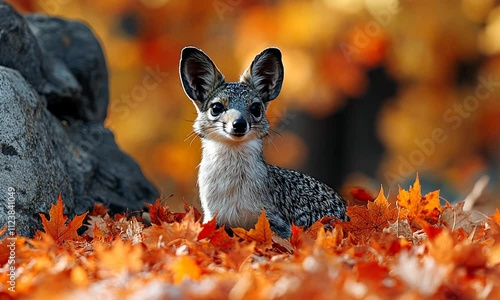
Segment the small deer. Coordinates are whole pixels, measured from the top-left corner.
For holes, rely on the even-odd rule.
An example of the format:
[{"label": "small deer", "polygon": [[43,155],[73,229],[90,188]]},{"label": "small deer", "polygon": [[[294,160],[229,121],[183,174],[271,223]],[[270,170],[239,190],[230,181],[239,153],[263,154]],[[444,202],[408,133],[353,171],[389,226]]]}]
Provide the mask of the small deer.
[{"label": "small deer", "polygon": [[280,93],[284,77],[284,70],[280,50],[276,48],[268,48],[257,55],[251,64],[241,76],[239,82],[226,82],[223,75],[209,57],[202,51],[194,47],[187,47],[182,50],[180,64],[180,78],[185,92],[192,101],[197,111],[197,117],[194,123],[194,132],[202,139],[202,158],[199,168],[198,180],[199,194],[204,214],[204,222],[208,222],[216,216],[217,225],[228,228],[241,227],[248,230],[254,226],[264,208],[273,232],[286,239],[291,236],[291,224],[308,227],[318,220],[325,216],[335,217],[341,220],[347,221],[345,201],[335,190],[306,174],[268,164],[263,156],[263,138],[269,134],[270,126],[265,114],[270,102]]}]

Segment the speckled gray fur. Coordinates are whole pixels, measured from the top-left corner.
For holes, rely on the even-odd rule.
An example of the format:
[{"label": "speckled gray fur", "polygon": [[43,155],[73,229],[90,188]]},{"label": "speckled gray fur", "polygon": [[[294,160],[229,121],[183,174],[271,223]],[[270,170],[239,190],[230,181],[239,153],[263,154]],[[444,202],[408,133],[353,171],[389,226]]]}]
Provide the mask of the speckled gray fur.
[{"label": "speckled gray fur", "polygon": [[280,92],[283,80],[283,66],[281,60],[281,52],[276,48],[269,48],[260,53],[241,77],[239,82],[226,83],[222,74],[206,54],[194,47],[187,47],[182,50],[180,65],[181,80],[186,93],[195,105],[198,115],[194,125],[194,132],[202,138],[202,159],[199,169],[198,182],[205,223],[216,216],[218,226],[252,228],[264,207],[272,228],[279,236],[287,238],[291,235],[291,224],[308,227],[324,216],[334,216],[342,220],[347,220],[345,202],[338,193],[328,186],[305,174],[267,164],[262,153],[262,139],[269,134],[269,124],[265,114],[270,101],[276,98]]}]

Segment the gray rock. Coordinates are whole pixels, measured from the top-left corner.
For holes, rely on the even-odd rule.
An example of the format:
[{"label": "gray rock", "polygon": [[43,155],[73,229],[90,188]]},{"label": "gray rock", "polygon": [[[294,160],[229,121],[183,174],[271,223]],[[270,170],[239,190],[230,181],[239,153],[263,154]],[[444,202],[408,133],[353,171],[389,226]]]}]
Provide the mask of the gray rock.
[{"label": "gray rock", "polygon": [[84,195],[108,206],[113,211],[135,211],[144,208],[144,202],[151,202],[157,198],[158,194],[156,190],[143,175],[141,169],[134,160],[120,150],[115,142],[113,133],[98,122],[80,122],[67,128],[68,135],[79,151],[79,156],[72,158],[71,162],[76,163],[70,170],[72,179],[78,176],[83,176],[83,185],[73,185],[74,189],[80,191],[75,195]]},{"label": "gray rock", "polygon": [[[39,229],[40,219],[38,213],[47,212],[50,208],[50,203],[54,203],[59,193],[62,193],[66,210],[69,215],[73,215],[75,211],[84,211],[92,208],[92,201],[75,203],[73,195],[72,180],[69,174],[67,162],[74,147],[65,133],[58,119],[51,115],[45,107],[45,102],[17,71],[0,66],[0,146],[2,150],[0,154],[0,191],[2,195],[2,199],[6,199],[8,188],[12,186],[15,190],[15,205],[17,232],[22,235],[32,235],[35,229]],[[7,207],[5,200],[0,202],[0,227],[7,223]]]},{"label": "gray rock", "polygon": [[[108,82],[108,75],[105,58],[100,44],[90,29],[82,23],[38,14],[25,16],[30,28],[41,47],[42,51],[62,62],[76,79],[81,87],[81,93],[76,97],[49,99],[48,103],[50,111],[59,116],[67,116],[82,120],[97,121],[103,122],[106,117],[109,97]],[[54,70],[61,69],[55,65]],[[65,75],[64,71],[61,75]]]},{"label": "gray rock", "polygon": [[[77,102],[82,89],[80,85],[76,79],[65,65],[54,57],[47,53],[43,52],[37,40],[30,29],[24,17],[17,12],[7,3],[0,1],[0,65],[8,67],[19,71],[40,95],[44,95],[51,102],[59,103],[64,99]],[[61,115],[56,112],[56,116]]]},{"label": "gray rock", "polygon": [[58,118],[66,120],[104,121],[106,117],[109,95],[108,75],[103,51],[97,39],[90,29],[84,23],[36,14],[22,16],[6,3],[0,0],[0,44],[0,65],[18,70],[35,89],[41,95],[46,96],[49,111]]},{"label": "gray rock", "polygon": [[80,23],[42,16],[28,16],[29,23],[6,3],[0,0],[0,194],[0,229],[6,224],[8,219],[8,187],[14,188],[16,227],[18,234],[29,236],[42,227],[39,213],[48,213],[51,204],[56,202],[58,194],[62,194],[66,213],[70,217],[90,210],[96,201],[104,203],[114,212],[131,212],[143,209],[145,201],[151,203],[158,197],[158,191],[144,176],[136,162],[120,150],[116,144],[112,132],[103,126],[108,103],[108,77],[103,53],[97,40],[86,26]]}]

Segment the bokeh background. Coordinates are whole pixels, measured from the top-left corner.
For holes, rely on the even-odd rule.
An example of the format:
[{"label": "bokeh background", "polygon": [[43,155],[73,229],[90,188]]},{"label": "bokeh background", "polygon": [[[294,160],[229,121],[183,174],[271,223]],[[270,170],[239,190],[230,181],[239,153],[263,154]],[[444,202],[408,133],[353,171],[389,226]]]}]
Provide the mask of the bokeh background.
[{"label": "bokeh background", "polygon": [[139,162],[148,178],[153,181],[165,197],[174,194],[168,203],[175,208],[182,199],[197,206],[196,176],[200,155],[200,141],[187,138],[196,115],[194,107],[183,93],[178,76],[179,51],[186,45],[194,45],[202,49],[212,58],[228,79],[234,81],[259,51],[268,46],[281,47],[285,68],[285,80],[281,95],[271,105],[268,115],[276,131],[266,142],[266,156],[271,163],[305,171],[341,190],[350,199],[352,186],[361,186],[374,195],[382,184],[390,195],[396,194],[398,184],[407,187],[418,171],[425,191],[441,188],[443,198],[449,201],[463,200],[479,179],[488,176],[490,182],[478,198],[481,206],[491,209],[498,206],[500,198],[500,7],[495,0],[304,0],[290,1],[268,0],[110,0],[102,1],[80,0],[9,0],[23,12],[36,12],[82,20],[91,26],[100,39],[105,50],[110,71],[111,96],[107,124],[115,133],[118,144]]}]

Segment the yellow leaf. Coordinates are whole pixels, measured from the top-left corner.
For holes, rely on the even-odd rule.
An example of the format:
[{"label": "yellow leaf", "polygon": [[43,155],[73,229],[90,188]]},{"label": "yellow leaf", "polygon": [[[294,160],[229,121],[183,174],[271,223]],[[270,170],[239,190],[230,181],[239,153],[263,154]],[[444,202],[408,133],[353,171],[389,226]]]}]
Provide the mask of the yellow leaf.
[{"label": "yellow leaf", "polygon": [[499,209],[496,209],[494,214],[493,214],[492,218],[495,222],[497,224],[500,226],[500,213]]},{"label": "yellow leaf", "polygon": [[173,273],[173,280],[175,284],[180,284],[184,279],[198,280],[201,275],[201,270],[194,259],[186,255],[180,257],[177,261],[173,263],[171,269]]},{"label": "yellow leaf", "polygon": [[435,238],[431,240],[427,240],[428,255],[432,257],[437,261],[446,264],[452,263],[454,259],[453,253],[454,245],[453,237],[451,235],[448,230],[442,230]]},{"label": "yellow leaf", "polygon": [[406,210],[409,219],[419,218],[428,221],[432,224],[436,223],[442,209],[439,199],[439,190],[431,192],[422,197],[421,192],[421,188],[418,176],[417,176],[414,185],[409,187],[409,192],[399,187],[399,192],[397,197],[398,201],[398,206]]},{"label": "yellow leaf", "polygon": [[128,241],[123,241],[119,238],[109,246],[106,244],[99,242],[95,242],[95,251],[96,255],[99,259],[98,265],[103,272],[102,276],[109,276],[115,273],[128,272],[135,272],[140,270],[143,266],[142,259],[143,250],[141,244],[133,245]]},{"label": "yellow leaf", "polygon": [[88,284],[89,280],[88,275],[84,268],[83,269],[81,266],[77,266],[73,268],[72,267],[70,275],[72,283],[79,287],[86,287]]}]

